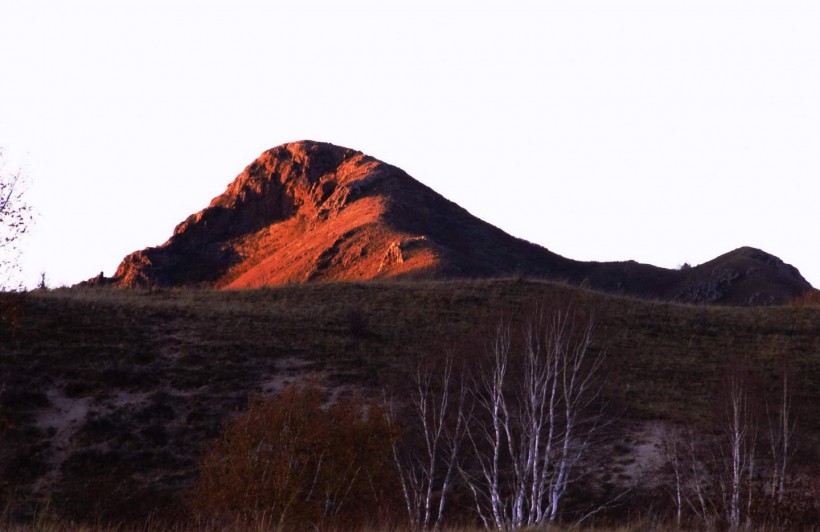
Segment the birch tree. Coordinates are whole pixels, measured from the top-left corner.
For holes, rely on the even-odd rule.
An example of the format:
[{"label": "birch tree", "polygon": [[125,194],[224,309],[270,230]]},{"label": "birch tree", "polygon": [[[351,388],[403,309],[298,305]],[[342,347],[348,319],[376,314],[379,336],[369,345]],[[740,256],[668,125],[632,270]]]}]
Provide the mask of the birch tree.
[{"label": "birch tree", "polygon": [[[465,433],[465,406],[466,390],[464,380],[453,381],[453,358],[448,356],[441,371],[437,372],[431,367],[418,367],[414,377],[414,387],[411,396],[413,425],[421,442],[420,446],[400,446],[397,441],[393,446],[393,458],[398,472],[410,524],[413,530],[439,529],[442,525],[447,498],[453,487],[461,446]],[[395,413],[390,416],[391,424],[396,425]]]},{"label": "birch tree", "polygon": [[769,447],[771,462],[771,467],[769,493],[773,500],[779,504],[783,502],[786,488],[789,466],[795,451],[794,433],[795,429],[795,420],[792,411],[792,392],[788,369],[784,369],[782,381],[782,388],[779,403],[774,414],[770,412],[767,418]]},{"label": "birch tree", "polygon": [[563,495],[573,481],[576,467],[589,448],[592,437],[598,427],[598,416],[590,413],[590,408],[600,395],[600,387],[596,378],[602,362],[601,355],[591,355],[592,321],[578,328],[573,313],[567,311],[549,316],[542,312],[537,312],[524,331],[522,347],[514,349],[509,325],[499,325],[490,345],[488,362],[473,380],[472,391],[475,398],[475,413],[468,426],[468,437],[475,460],[475,470],[465,472],[465,478],[474,498],[476,511],[486,528],[509,529],[538,526],[558,520]]},{"label": "birch tree", "polygon": [[750,518],[753,499],[753,482],[755,471],[757,428],[749,398],[748,383],[742,375],[734,374],[729,378],[727,404],[722,428],[724,440],[720,448],[723,473],[720,479],[720,485],[723,498],[726,521],[732,529],[740,528],[743,517],[748,522]]},{"label": "birch tree", "polygon": [[[711,489],[716,469],[711,467],[701,459],[702,449],[699,449],[698,442],[704,436],[698,434],[694,428],[684,429],[673,428],[667,431],[661,443],[661,450],[669,470],[669,481],[666,487],[674,504],[675,524],[678,528],[683,527],[685,515],[691,514],[707,528],[712,528],[718,515]],[[711,465],[720,464],[713,452]]]},{"label": "birch tree", "polygon": [[766,405],[766,431],[760,431],[758,405],[754,398],[764,394],[753,392],[750,376],[736,369],[726,382],[724,398],[718,407],[722,413],[714,430],[701,430],[689,429],[685,439],[680,431],[667,434],[661,447],[670,473],[667,486],[674,503],[676,525],[681,526],[686,508],[706,527],[712,527],[716,521],[723,521],[731,530],[751,526],[753,517],[770,525],[779,525],[781,520],[795,517],[783,514],[782,506],[788,487],[789,470],[795,451],[795,418],[792,408],[792,385],[789,371],[784,371],[777,401],[773,408],[765,395],[759,402]]},{"label": "birch tree", "polygon": [[672,434],[666,433],[661,444],[661,451],[671,472],[671,477],[670,495],[674,504],[675,512],[675,524],[680,529],[682,522],[683,510],[685,505],[687,485],[685,455],[680,437],[676,434]]}]

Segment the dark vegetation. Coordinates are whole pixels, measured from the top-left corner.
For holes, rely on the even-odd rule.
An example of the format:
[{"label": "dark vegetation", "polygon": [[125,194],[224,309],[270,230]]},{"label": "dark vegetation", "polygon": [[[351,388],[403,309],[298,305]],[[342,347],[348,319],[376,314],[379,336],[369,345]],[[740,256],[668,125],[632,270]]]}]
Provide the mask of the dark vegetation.
[{"label": "dark vegetation", "polygon": [[[241,512],[216,510],[233,492],[218,493],[202,487],[241,485],[242,476],[219,481],[219,469],[208,468],[241,426],[258,427],[265,405],[274,409],[265,422],[280,428],[283,420],[273,407],[288,399],[319,417],[306,416],[307,427],[338,451],[340,463],[323,465],[337,472],[354,453],[396,436],[378,424],[368,400],[388,395],[407,399],[418,363],[434,365],[451,352],[456,367],[473,366],[483,357],[501,319],[518,331],[537,305],[549,312],[571,308],[594,321],[590,354],[606,353],[600,371],[607,427],[599,454],[606,467],[590,464],[590,480],[603,489],[593,502],[581,487],[566,494],[568,523],[596,505],[605,508],[586,523],[613,523],[674,515],[669,493],[661,489],[643,489],[634,449],[655,444],[645,436],[647,423],[717,435],[715,422],[728,373],[739,365],[746,368],[758,397],[778,398],[784,367],[793,375],[793,405],[797,422],[794,464],[807,494],[817,487],[820,432],[811,409],[820,396],[820,308],[811,305],[749,308],[691,306],[611,296],[554,283],[520,280],[320,284],[241,291],[69,289],[0,295],[0,498],[7,522],[31,522],[44,506],[66,523],[195,523],[197,518],[216,523],[254,518]],[[273,399],[257,399],[309,378],[341,400],[334,415],[314,414],[324,392],[312,389]],[[468,498],[454,495],[446,522],[477,522]],[[363,509],[350,505],[338,526],[360,526]],[[306,496],[306,506],[294,514],[315,524],[318,500]],[[378,463],[384,450],[377,444],[361,463]],[[334,427],[339,421],[351,428],[350,438],[337,438]],[[302,457],[304,472],[318,468],[315,455]],[[381,431],[385,435],[364,445],[361,439]],[[387,487],[376,492],[392,498]],[[275,524],[276,511],[265,518]]]}]

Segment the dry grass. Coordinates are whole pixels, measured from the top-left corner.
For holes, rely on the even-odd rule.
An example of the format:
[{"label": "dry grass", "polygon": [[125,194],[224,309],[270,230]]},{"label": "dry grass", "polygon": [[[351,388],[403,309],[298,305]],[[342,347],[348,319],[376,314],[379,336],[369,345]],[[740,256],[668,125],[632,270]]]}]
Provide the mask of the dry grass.
[{"label": "dry grass", "polygon": [[[0,498],[15,507],[11,516],[30,519],[46,497],[65,518],[105,522],[112,518],[143,522],[151,512],[173,521],[184,514],[179,496],[192,485],[199,456],[226,418],[242,409],[251,395],[268,393],[312,373],[337,389],[363,388],[379,394],[381,387],[400,395],[407,374],[421,358],[443,356],[449,349],[468,364],[482,354],[488,334],[500,318],[520,324],[535,304],[558,309],[569,307],[596,320],[594,351],[606,351],[605,390],[609,411],[624,418],[692,422],[712,416],[713,398],[728,365],[740,360],[757,371],[765,387],[775,387],[784,361],[799,375],[797,405],[813,405],[820,397],[820,307],[735,308],[690,306],[618,297],[549,282],[516,280],[314,284],[240,291],[65,289],[28,293],[15,303],[15,318],[0,322],[0,417],[7,421],[0,458]],[[804,438],[811,453],[819,447],[818,427],[810,427]],[[73,424],[59,426],[70,411],[77,415]]]}]

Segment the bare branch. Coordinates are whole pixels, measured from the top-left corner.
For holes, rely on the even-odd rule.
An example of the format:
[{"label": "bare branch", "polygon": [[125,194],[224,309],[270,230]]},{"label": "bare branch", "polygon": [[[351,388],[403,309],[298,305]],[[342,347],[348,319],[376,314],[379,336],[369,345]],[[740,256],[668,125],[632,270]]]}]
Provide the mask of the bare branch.
[{"label": "bare branch", "polygon": [[16,279],[19,273],[19,244],[21,239],[27,232],[33,220],[31,207],[25,200],[25,175],[21,172],[6,172],[3,162],[3,153],[0,149],[0,291],[10,289],[17,289],[21,288],[21,283]]},{"label": "bare branch", "polygon": [[[475,498],[477,512],[487,528],[516,529],[526,526],[536,527],[557,520],[563,495],[574,480],[575,465],[588,450],[592,434],[598,427],[596,416],[589,416],[587,410],[599,395],[596,373],[601,363],[601,356],[588,358],[592,328],[591,320],[580,332],[574,329],[575,316],[568,311],[547,317],[543,311],[537,311],[525,329],[520,350],[513,350],[509,325],[499,325],[490,344],[489,359],[474,382],[475,404],[479,410],[469,427],[468,434],[478,472],[463,475]],[[511,370],[513,361],[521,366]]]},{"label": "bare branch", "polygon": [[[453,476],[458,467],[459,453],[466,427],[465,404],[466,393],[463,379],[456,387],[456,397],[452,398],[453,386],[453,360],[449,355],[445,360],[439,379],[434,378],[433,368],[419,366],[414,376],[414,390],[410,400],[413,411],[414,428],[421,441],[421,452],[407,444],[401,449],[398,441],[393,447],[393,459],[398,472],[410,524],[413,529],[439,528],[442,524],[447,497],[452,487]],[[395,424],[395,415],[391,414],[390,422]]]}]

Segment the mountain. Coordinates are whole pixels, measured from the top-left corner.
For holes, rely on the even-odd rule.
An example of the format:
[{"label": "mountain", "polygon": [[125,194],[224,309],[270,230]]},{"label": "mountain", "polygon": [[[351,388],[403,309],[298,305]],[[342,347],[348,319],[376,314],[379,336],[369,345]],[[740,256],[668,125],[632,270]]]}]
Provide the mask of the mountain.
[{"label": "mountain", "polygon": [[634,262],[581,262],[562,257],[542,247],[514,237],[477,218],[397,168],[354,150],[320,142],[302,141],[274,147],[250,164],[208,207],[179,224],[167,243],[132,253],[123,260],[112,279],[99,276],[88,283],[123,287],[152,286],[166,287],[191,286],[233,289],[320,281],[361,280],[395,278],[474,278],[522,276],[557,280],[609,292],[684,302],[751,305],[780,303],[803,294],[812,287],[795,268],[762,251],[744,246],[702,265],[677,271]]}]

